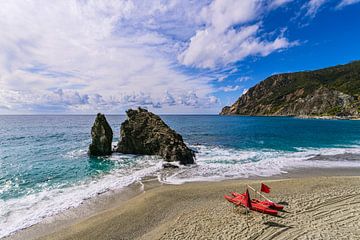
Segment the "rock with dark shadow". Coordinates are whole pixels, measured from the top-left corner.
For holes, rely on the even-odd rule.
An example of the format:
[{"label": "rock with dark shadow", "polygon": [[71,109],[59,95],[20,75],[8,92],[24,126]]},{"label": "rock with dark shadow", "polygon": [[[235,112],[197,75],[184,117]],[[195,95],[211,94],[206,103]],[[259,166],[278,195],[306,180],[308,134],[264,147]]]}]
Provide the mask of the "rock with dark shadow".
[{"label": "rock with dark shadow", "polygon": [[110,155],[112,152],[112,146],[113,132],[111,128],[104,115],[100,113],[98,113],[94,123],[91,130],[92,142],[89,147],[89,154],[93,156],[103,156]]},{"label": "rock with dark shadow", "polygon": [[115,151],[127,154],[133,154],[156,155],[161,156],[165,161],[172,162],[176,161],[182,164],[193,164],[195,156],[194,152],[186,146],[181,135],[177,133],[162,121],[160,117],[144,109],[140,108],[137,110],[130,109],[126,112],[128,117],[121,125],[121,139],[116,147]]},{"label": "rock with dark shadow", "polygon": [[168,162],[163,164],[163,168],[168,169],[175,169],[179,168],[179,166]]}]

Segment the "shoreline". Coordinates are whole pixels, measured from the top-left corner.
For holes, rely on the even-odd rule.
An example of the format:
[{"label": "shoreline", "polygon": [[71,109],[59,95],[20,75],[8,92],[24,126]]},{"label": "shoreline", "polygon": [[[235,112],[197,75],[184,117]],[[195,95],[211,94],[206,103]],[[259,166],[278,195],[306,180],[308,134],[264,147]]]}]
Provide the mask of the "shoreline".
[{"label": "shoreline", "polygon": [[[136,208],[131,202],[135,199],[146,199],[148,194],[152,196],[155,192],[172,191],[179,189],[211,187],[221,186],[225,189],[235,184],[243,185],[249,182],[253,183],[262,181],[271,182],[289,182],[287,181],[297,182],[306,181],[310,179],[335,178],[343,179],[346,178],[360,178],[360,169],[319,169],[315,168],[311,169],[301,168],[290,171],[286,173],[269,177],[255,177],[216,181],[211,181],[189,182],[179,185],[167,184],[159,182],[157,178],[144,179],[142,183],[135,183],[116,192],[108,192],[86,201],[78,207],[69,209],[57,215],[50,217],[39,223],[24,229],[20,230],[9,236],[2,239],[7,240],[28,239],[68,239],[60,237],[59,233],[81,226],[95,218],[96,219],[110,215],[112,210],[119,213],[122,206],[128,207],[132,205],[132,209]],[[173,199],[174,203],[176,205],[176,199]],[[167,211],[172,211],[170,207]],[[227,192],[224,189],[223,194]],[[54,238],[52,236],[59,236]],[[141,226],[146,228],[148,232],[147,227]],[[223,196],[220,194],[220,198]]]},{"label": "shoreline", "polygon": [[316,116],[298,115],[300,116],[294,116],[295,118],[304,119],[315,119],[332,120],[360,120],[360,118],[359,117],[347,116]]},{"label": "shoreline", "polygon": [[250,117],[272,117],[276,118],[277,117],[282,118],[286,118],[305,119],[309,119],[328,120],[353,120],[355,121],[360,120],[360,117],[349,116],[345,116],[341,117],[342,116],[318,116],[300,115],[250,115],[232,114],[217,114],[220,116],[231,116]]},{"label": "shoreline", "polygon": [[143,178],[146,185],[141,182],[135,182],[129,185],[116,190],[112,190],[99,194],[96,196],[85,200],[79,205],[75,207],[71,207],[57,214],[47,217],[42,221],[28,227],[16,231],[11,234],[0,239],[3,240],[12,240],[19,239],[17,240],[28,239],[26,240],[37,239],[43,236],[65,228],[78,223],[88,218],[110,209],[121,206],[129,200],[153,188],[157,187],[161,184],[156,177],[152,176]]}]

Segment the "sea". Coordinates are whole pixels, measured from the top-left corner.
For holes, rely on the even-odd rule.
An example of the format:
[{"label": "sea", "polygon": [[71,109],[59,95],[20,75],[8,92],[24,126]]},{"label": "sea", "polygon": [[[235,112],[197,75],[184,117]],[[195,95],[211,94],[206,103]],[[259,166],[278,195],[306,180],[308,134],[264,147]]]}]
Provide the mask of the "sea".
[{"label": "sea", "polygon": [[[196,153],[196,165],[184,166],[174,170],[162,170],[162,159],[156,156],[146,156],[115,154],[109,157],[90,157],[87,152],[91,139],[90,131],[96,115],[32,115],[22,116],[0,116],[0,238],[40,222],[44,219],[79,205],[101,193],[119,190],[134,183],[140,182],[149,176],[156,177],[162,182],[170,184],[180,184],[193,181],[216,181],[226,179],[258,177],[269,177],[284,174],[294,169],[319,168],[360,168],[360,121],[304,119],[281,117],[259,117],[200,115],[162,115],[162,119],[172,128],[182,135],[185,141]],[[113,145],[119,140],[120,125],[127,117],[110,115],[107,118],[114,132]]]}]

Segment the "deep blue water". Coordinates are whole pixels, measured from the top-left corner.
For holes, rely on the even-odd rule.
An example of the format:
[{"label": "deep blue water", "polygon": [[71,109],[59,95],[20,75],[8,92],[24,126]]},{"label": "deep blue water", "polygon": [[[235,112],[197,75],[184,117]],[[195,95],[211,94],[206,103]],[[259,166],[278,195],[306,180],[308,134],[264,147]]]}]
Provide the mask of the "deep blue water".
[{"label": "deep blue water", "polygon": [[[86,154],[90,139],[90,130],[95,116],[0,116],[0,225],[5,226],[0,229],[0,237],[6,235],[20,227],[35,223],[40,219],[75,205],[99,192],[122,187],[148,174],[161,174],[161,160],[155,157],[131,156],[118,154],[106,159],[100,158],[91,158]],[[253,175],[268,176],[281,173],[292,167],[314,167],[323,165],[335,167],[360,167],[359,161],[346,161],[345,157],[331,162],[313,162],[305,161],[316,155],[335,155],[347,153],[355,155],[360,154],[360,121],[347,121],[302,119],[275,117],[248,117],[224,116],[164,115],[163,119],[167,124],[181,134],[186,142],[198,152],[197,165],[189,168],[182,168],[176,176],[169,176],[167,181],[192,180],[234,177],[245,177]],[[106,116],[114,132],[114,143],[118,141],[120,124],[126,117],[123,116]],[[72,199],[73,205],[67,205],[65,199]]]},{"label": "deep blue water", "polygon": [[360,143],[360,122],[356,121],[344,121],[311,119],[303,119],[279,117],[252,117],[230,116],[221,116],[212,115],[208,116],[163,116],[163,119],[172,127],[182,134],[187,141],[192,144],[198,143],[208,145],[213,145],[236,148],[237,149],[269,149],[291,151],[296,151],[295,148],[324,147],[347,146]]}]

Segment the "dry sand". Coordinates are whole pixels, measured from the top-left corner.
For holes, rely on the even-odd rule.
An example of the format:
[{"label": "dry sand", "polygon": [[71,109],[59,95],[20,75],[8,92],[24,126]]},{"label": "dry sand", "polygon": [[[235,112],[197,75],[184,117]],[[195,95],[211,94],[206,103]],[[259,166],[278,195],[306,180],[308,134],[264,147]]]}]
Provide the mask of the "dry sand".
[{"label": "dry sand", "polygon": [[240,180],[205,183],[191,183],[177,186],[171,185],[165,185],[150,189],[120,205],[104,211],[46,236],[40,239],[165,239],[322,239],[360,239],[360,177],[310,177],[294,179],[270,180],[264,181],[273,188],[269,197],[279,202],[287,202],[286,212],[281,213],[281,217],[275,217],[253,212],[246,216],[241,208],[236,208],[223,199],[223,195],[231,191],[243,191],[246,185],[259,186],[260,180]]}]

